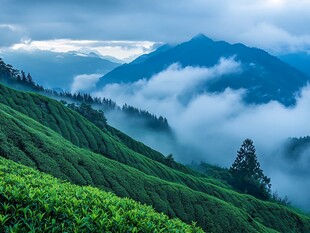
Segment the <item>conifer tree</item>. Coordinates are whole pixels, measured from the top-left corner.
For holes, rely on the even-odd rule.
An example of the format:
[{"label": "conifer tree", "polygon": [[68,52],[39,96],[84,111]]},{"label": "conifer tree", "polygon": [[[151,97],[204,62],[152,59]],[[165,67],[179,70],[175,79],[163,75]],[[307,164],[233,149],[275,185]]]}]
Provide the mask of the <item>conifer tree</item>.
[{"label": "conifer tree", "polygon": [[21,74],[21,81],[25,83],[27,82],[27,79],[24,71],[22,69]]},{"label": "conifer tree", "polygon": [[243,143],[240,149],[237,153],[237,156],[234,162],[228,171],[231,173],[233,179],[232,183],[234,187],[241,191],[255,196],[262,199],[269,199],[270,195],[270,190],[271,186],[270,182],[270,178],[264,175],[259,163],[257,159],[256,152],[255,148],[251,139],[246,139]]},{"label": "conifer tree", "polygon": [[35,84],[30,73],[27,74],[27,78],[26,78],[28,83],[32,85],[36,85]]}]

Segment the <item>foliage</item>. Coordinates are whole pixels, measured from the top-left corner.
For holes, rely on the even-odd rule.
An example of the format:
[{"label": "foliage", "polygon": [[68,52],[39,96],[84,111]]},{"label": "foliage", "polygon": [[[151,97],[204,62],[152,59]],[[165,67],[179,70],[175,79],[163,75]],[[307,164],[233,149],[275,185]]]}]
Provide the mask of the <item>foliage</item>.
[{"label": "foliage", "polygon": [[122,108],[122,112],[124,112],[127,116],[145,121],[148,128],[162,131],[169,131],[170,129],[170,127],[166,118],[162,117],[163,116],[157,117],[156,115],[152,114],[147,111],[143,110],[124,104]]},{"label": "foliage", "polygon": [[165,164],[169,166],[169,165],[172,166],[174,162],[173,154],[168,154],[165,158]]},{"label": "foliage", "polygon": [[228,184],[232,182],[232,177],[229,171],[229,169],[220,167],[216,165],[213,165],[202,162],[199,163],[201,164],[198,164],[194,162],[187,166],[190,167],[190,168],[198,171],[208,176],[216,179],[226,183]]},{"label": "foliage", "polygon": [[104,112],[101,110],[96,110],[91,107],[92,106],[84,102],[83,102],[79,105],[77,105],[73,103],[66,105],[71,109],[76,111],[79,113],[94,124],[101,129],[105,129],[107,125],[107,120],[104,115]]},{"label": "foliage", "polygon": [[215,179],[198,174],[173,161],[173,166],[166,166],[164,156],[140,143],[133,140],[119,131],[107,125],[106,129],[102,130],[76,112],[66,108],[63,104],[37,94],[15,91],[0,84],[0,139],[0,155],[10,159],[38,169],[59,178],[81,185],[91,185],[107,191],[111,191],[121,197],[129,197],[152,206],[159,212],[163,212],[172,217],[177,217],[188,223],[195,222],[209,232],[274,232],[274,229],[281,232],[310,232],[310,221],[309,217],[292,209],[274,203],[261,201],[251,196],[235,192],[230,187]]},{"label": "foliage", "polygon": [[82,104],[82,103],[90,105],[103,111],[110,111],[115,112],[118,114],[125,114],[126,117],[130,118],[135,119],[134,123],[138,126],[146,127],[151,130],[164,131],[170,133],[170,127],[166,118],[159,116],[159,117],[144,110],[138,109],[126,104],[124,104],[122,108],[118,107],[115,102],[110,99],[98,97],[93,97],[87,93],[83,93],[57,92],[57,91],[42,87],[34,82],[32,77],[29,72],[26,77],[25,71],[20,71],[13,68],[13,66],[5,64],[0,57],[0,81],[16,89],[32,91],[63,101],[74,102],[78,104]]},{"label": "foliage", "polygon": [[153,176],[129,166],[107,158],[103,156],[75,146],[58,134],[46,127],[4,105],[0,104],[0,126],[1,154],[5,157],[39,169],[55,176],[82,185],[93,185],[107,191],[112,191],[119,196],[132,198],[146,204],[152,205],[157,211],[166,213],[171,217],[178,217],[188,223],[195,220],[198,225],[211,232],[272,232],[271,228],[283,231],[290,229],[294,232],[308,232],[310,225],[310,219],[291,210],[269,202],[262,202],[250,196],[236,193],[216,180],[204,178],[178,172],[166,166],[162,168],[159,163],[147,164],[149,168],[157,171],[157,177]]},{"label": "foliage", "polygon": [[285,205],[289,206],[291,203],[286,195],[284,198],[283,198],[278,195],[278,192],[274,192],[272,195],[271,200],[276,202],[277,203],[282,204],[280,205]]},{"label": "foliage", "polygon": [[[159,172],[154,168],[158,166],[150,166],[149,163],[153,164],[154,160],[160,163],[164,164],[164,156],[141,143],[137,142],[131,138],[116,130],[109,126],[107,126],[107,130],[103,131],[89,122],[74,111],[71,111],[62,104],[45,97],[32,93],[19,92],[15,90],[6,87],[0,84],[0,101],[45,125],[49,127],[77,146],[90,149],[91,151],[102,154],[110,158],[137,168],[149,174],[155,175]],[[193,174],[193,172],[183,166],[177,165],[174,167],[183,172]]]},{"label": "foliage", "polygon": [[193,224],[189,226],[177,219],[169,219],[166,215],[157,213],[151,207],[140,204],[128,198],[120,198],[111,193],[104,192],[98,189],[91,187],[81,187],[64,182],[26,167],[4,159],[0,157],[0,231],[3,232],[204,232]]},{"label": "foliage", "polygon": [[20,71],[16,69],[14,69],[12,65],[4,63],[4,62],[0,57],[0,82],[6,83],[7,84],[15,88],[19,88],[25,90],[42,91],[44,87],[38,86],[40,85],[35,84],[30,73],[27,74],[27,77],[24,71]]},{"label": "foliage", "polygon": [[161,131],[170,133],[170,127],[168,123],[167,119],[161,116],[157,117],[157,116],[147,111],[139,109],[129,105],[125,104],[120,108],[115,102],[110,99],[98,97],[93,97],[89,94],[85,93],[76,93],[72,94],[68,92],[60,92],[60,93],[51,90],[45,89],[43,93],[52,98],[60,99],[64,101],[75,102],[78,104],[82,104],[82,103],[90,105],[94,108],[107,112],[113,112],[117,114],[124,114],[126,117],[139,125],[146,127],[147,129]]},{"label": "foliage", "polygon": [[232,182],[233,186],[244,193],[248,193],[262,199],[270,199],[270,188],[271,190],[270,178],[264,175],[256,156],[255,149],[252,139],[246,139],[241,146],[240,150],[237,152],[237,156],[234,162],[228,171],[231,173],[233,179]]},{"label": "foliage", "polygon": [[298,161],[298,160],[304,152],[306,152],[310,147],[310,136],[306,136],[304,137],[294,138],[290,138],[286,141],[283,152],[284,156],[291,161]]}]

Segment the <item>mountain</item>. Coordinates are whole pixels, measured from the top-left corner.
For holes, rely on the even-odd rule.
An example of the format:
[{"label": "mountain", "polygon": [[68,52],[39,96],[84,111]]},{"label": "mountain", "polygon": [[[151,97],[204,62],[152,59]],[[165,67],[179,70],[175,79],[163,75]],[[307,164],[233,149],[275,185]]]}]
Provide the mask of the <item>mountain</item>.
[{"label": "mountain", "polygon": [[69,232],[154,232],[158,231],[173,232],[204,232],[193,225],[189,226],[177,219],[169,219],[166,215],[157,213],[151,207],[143,205],[127,198],[120,198],[110,193],[91,187],[80,187],[55,178],[30,168],[13,162],[0,157],[0,167],[1,205],[4,207],[0,209],[0,228],[1,232]]},{"label": "mountain", "polygon": [[35,82],[47,88],[53,89],[54,88],[60,88],[67,91],[70,90],[76,76],[85,74],[88,75],[94,74],[101,75],[110,71],[121,64],[109,61],[111,60],[104,59],[95,52],[86,53],[85,51],[76,51],[64,53],[55,52],[39,50],[32,51],[20,50],[9,50],[1,53],[0,56],[9,63],[14,65],[17,69],[27,72],[30,72]]},{"label": "mountain", "polygon": [[292,66],[300,70],[306,74],[310,77],[310,54],[306,52],[301,52],[297,53],[293,53],[281,55],[278,57],[285,62],[286,62]]},{"label": "mountain", "polygon": [[224,75],[221,77],[204,83],[200,90],[195,90],[202,92],[206,91],[211,92],[221,92],[226,88],[238,89],[242,88],[247,89],[245,100],[250,103],[263,103],[272,100],[276,100],[286,105],[290,105],[295,103],[295,93],[309,81],[309,77],[275,57],[260,49],[254,48],[250,48],[242,44],[232,44],[222,41],[214,41],[204,35],[200,34],[188,41],[175,46],[170,46],[166,45],[151,53],[140,57],[128,64],[124,64],[114,69],[110,72],[104,75],[97,83],[97,89],[101,88],[105,85],[111,83],[129,83],[137,81],[143,78],[149,79],[154,75],[164,70],[172,64],[177,63],[184,67],[188,66],[211,67],[216,65],[221,58],[232,58],[241,63],[242,71],[236,74]]},{"label": "mountain", "polygon": [[120,64],[124,63],[124,61],[116,58],[112,56],[107,55],[103,55],[101,54],[96,50],[91,49],[87,48],[81,48],[75,51],[74,50],[72,51],[66,52],[69,53],[74,54],[79,56],[90,57],[95,57],[100,58],[116,63]]},{"label": "mountain", "polygon": [[[110,191],[121,197],[128,197],[145,204],[152,205],[156,211],[165,213],[170,217],[177,217],[188,224],[194,221],[207,232],[310,232],[310,217],[291,208],[269,201],[263,201],[246,194],[238,193],[228,185],[218,180],[193,171],[174,161],[172,157],[166,157],[139,142],[133,140],[119,131],[114,130],[109,127],[98,127],[75,111],[68,108],[63,104],[59,102],[35,93],[17,91],[0,84],[0,156],[28,166],[78,185],[89,185],[97,187],[105,191]],[[10,171],[15,169],[13,164],[6,164],[4,169]],[[54,195],[52,190],[44,189],[48,196]],[[21,173],[12,177],[17,177],[18,182],[22,183]],[[23,198],[29,198],[24,191],[19,194]],[[13,187],[18,183],[12,182]]]}]

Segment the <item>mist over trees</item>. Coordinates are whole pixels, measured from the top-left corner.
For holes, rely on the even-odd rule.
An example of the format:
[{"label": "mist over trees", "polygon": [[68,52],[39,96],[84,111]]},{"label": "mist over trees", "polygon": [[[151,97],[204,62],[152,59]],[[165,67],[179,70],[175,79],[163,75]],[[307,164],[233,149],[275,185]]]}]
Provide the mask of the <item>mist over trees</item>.
[{"label": "mist over trees", "polygon": [[[76,106],[71,105],[71,109],[78,110],[86,114],[90,114],[87,119],[95,118],[99,126],[104,128],[107,120],[104,116],[101,120],[101,116],[103,112],[113,111],[119,114],[123,113],[127,118],[136,119],[135,124],[139,127],[144,127],[149,130],[161,131],[170,133],[170,127],[166,118],[161,116],[157,117],[156,115],[144,110],[125,104],[120,108],[113,100],[103,97],[95,97],[87,93],[83,93],[79,92],[75,93],[59,91],[56,91],[52,89],[45,88],[35,83],[30,73],[26,74],[23,70],[19,71],[9,64],[6,64],[0,57],[0,81],[7,85],[20,90],[33,91],[55,99],[70,103],[74,103]],[[96,113],[95,109],[102,111],[98,114]]]},{"label": "mist over trees", "polygon": [[[54,90],[44,88],[35,84],[32,79],[31,75],[24,72],[16,70],[10,65],[5,64],[0,58],[0,68],[3,72],[0,78],[9,81],[5,82],[12,86],[17,86],[24,90],[28,87],[33,91],[37,91],[53,98],[60,100],[67,100],[70,104],[75,103],[71,107],[85,117],[94,123],[100,128],[105,128],[107,121],[103,112],[113,110],[117,113],[124,113],[127,124],[130,118],[138,119],[143,121],[143,125],[146,125],[148,129],[156,129],[156,132],[161,131],[169,130],[170,127],[166,118],[157,116],[147,111],[124,104],[123,107],[119,107],[115,102],[109,99],[84,93],[80,93],[58,92]],[[270,196],[270,187],[268,188],[270,184],[270,179],[262,174],[262,176],[258,175],[251,177],[251,175],[241,178],[237,174],[233,180],[232,175],[229,169],[224,169],[204,164],[202,167],[207,169],[208,176],[212,176],[234,186],[236,190],[253,195],[262,199],[272,199],[279,203],[284,204],[288,203],[287,197],[282,198],[276,192]],[[165,162],[169,165],[173,156],[167,156]],[[293,151],[299,148],[294,142],[292,148]],[[170,150],[165,153],[172,153],[175,155],[179,155],[175,151]],[[288,193],[281,190],[279,190],[280,195]],[[244,179],[246,182],[242,184],[237,181]],[[273,182],[277,177],[272,174]],[[238,146],[238,141],[234,143]],[[307,141],[307,137],[305,140],[299,140],[302,141]],[[182,150],[184,155],[186,151]]]},{"label": "mist over trees", "polygon": [[44,89],[43,87],[38,85],[34,82],[32,77],[30,73],[26,74],[23,70],[21,71],[20,71],[16,69],[11,65],[5,63],[0,57],[0,82],[18,89],[36,91],[43,91]]}]

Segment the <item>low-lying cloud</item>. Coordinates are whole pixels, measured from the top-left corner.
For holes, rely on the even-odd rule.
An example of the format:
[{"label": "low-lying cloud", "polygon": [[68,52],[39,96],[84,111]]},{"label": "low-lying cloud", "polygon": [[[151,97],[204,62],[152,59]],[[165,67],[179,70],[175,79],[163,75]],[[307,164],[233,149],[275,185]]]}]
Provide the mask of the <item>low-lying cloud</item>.
[{"label": "low-lying cloud", "polygon": [[119,105],[126,103],[166,117],[176,135],[176,139],[179,145],[188,148],[190,155],[172,151],[178,161],[184,162],[199,161],[205,161],[227,167],[231,165],[242,142],[246,138],[251,138],[255,144],[259,160],[266,174],[272,178],[274,190],[278,190],[281,195],[287,194],[294,203],[301,207],[310,209],[310,201],[307,195],[300,195],[310,189],[310,183],[294,183],[299,187],[292,189],[289,184],[295,179],[305,178],[297,175],[296,168],[285,160],[280,152],[284,141],[288,138],[310,135],[309,121],[310,117],[310,87],[305,87],[297,98],[297,104],[293,107],[286,107],[275,101],[258,105],[247,105],[242,99],[247,90],[233,90],[229,88],[221,93],[196,92],[202,84],[210,80],[219,78],[223,75],[242,71],[242,65],[233,58],[226,59],[222,58],[216,66],[210,68],[200,67],[181,67],[177,64],[173,64],[165,70],[155,75],[149,80],[143,79],[131,84],[113,84],[105,86],[100,92],[94,94],[114,99]]},{"label": "low-lying cloud", "polygon": [[217,65],[211,68],[201,67],[196,67],[188,66],[183,68],[177,63],[171,65],[165,70],[153,76],[150,80],[142,79],[130,84],[110,84],[104,87],[102,91],[94,94],[97,95],[101,95],[110,97],[118,103],[121,104],[128,103],[149,110],[158,103],[157,107],[161,108],[151,112],[159,114],[166,113],[165,116],[168,116],[167,113],[173,115],[177,107],[181,109],[176,111],[183,111],[188,107],[183,104],[183,98],[193,94],[196,91],[197,87],[212,79],[219,78],[223,75],[232,73],[241,72],[242,68],[240,63],[231,58],[226,59],[222,58]]},{"label": "low-lying cloud", "polygon": [[94,88],[96,83],[102,75],[103,74],[83,74],[75,76],[73,82],[71,86],[71,93],[83,92],[84,91],[89,91],[89,90]]},{"label": "low-lying cloud", "polygon": [[[270,23],[263,22],[256,25],[244,32],[238,35],[237,39],[248,45],[254,46],[260,48],[262,48],[274,54],[284,54],[298,52],[302,51],[306,51],[310,49],[310,34],[295,35],[289,32],[282,28]],[[265,35],[269,35],[268,40],[266,40]],[[252,39],[255,38],[255,40]]]},{"label": "low-lying cloud", "polygon": [[[16,43],[10,48],[16,51],[24,51],[47,50],[55,52],[85,51],[86,53],[91,52],[95,52],[101,55],[106,56],[110,56],[126,61],[130,61],[134,59],[142,54],[150,52],[154,50],[158,45],[157,43],[149,41],[120,41],[112,40],[108,41],[100,40],[82,40],[60,39],[54,39],[50,40],[33,41],[29,40],[17,41],[20,43]],[[1,31],[1,24],[0,29]]]}]

